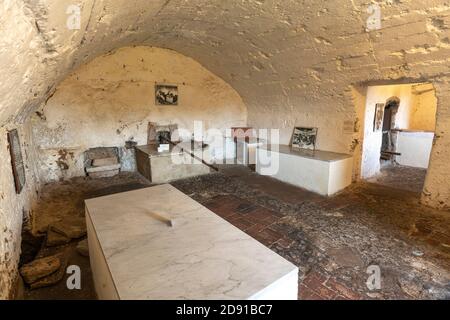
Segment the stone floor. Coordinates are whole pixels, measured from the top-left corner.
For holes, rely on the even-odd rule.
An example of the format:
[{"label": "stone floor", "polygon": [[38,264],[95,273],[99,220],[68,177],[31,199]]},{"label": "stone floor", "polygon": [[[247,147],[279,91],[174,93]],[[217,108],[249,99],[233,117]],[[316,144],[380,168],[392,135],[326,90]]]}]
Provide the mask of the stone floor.
[{"label": "stone floor", "polygon": [[379,174],[374,177],[369,179],[368,182],[370,182],[382,185],[388,186],[399,189],[408,190],[414,192],[421,193],[424,185],[427,169],[418,168],[396,165],[384,165],[381,169]]},{"label": "stone floor", "polygon": [[[260,176],[241,166],[223,167],[218,173],[172,182],[173,185],[214,212],[267,246],[299,267],[299,299],[450,299],[450,212],[437,211],[419,204],[419,193],[367,182],[355,184],[336,196],[327,198],[264,176]],[[67,215],[83,215],[83,199],[143,187],[148,185],[141,177],[131,174],[122,174],[116,177],[93,180],[80,178],[48,185],[43,189],[41,202],[34,212],[35,233],[45,231],[46,225]],[[64,281],[52,287],[25,291],[25,299],[95,299],[88,259],[77,255],[73,243],[53,250],[68,250],[70,257],[69,264],[78,264],[86,276],[82,281],[82,290],[67,290]],[[371,290],[367,288],[367,268],[374,265],[379,266],[381,273],[381,290]]]}]

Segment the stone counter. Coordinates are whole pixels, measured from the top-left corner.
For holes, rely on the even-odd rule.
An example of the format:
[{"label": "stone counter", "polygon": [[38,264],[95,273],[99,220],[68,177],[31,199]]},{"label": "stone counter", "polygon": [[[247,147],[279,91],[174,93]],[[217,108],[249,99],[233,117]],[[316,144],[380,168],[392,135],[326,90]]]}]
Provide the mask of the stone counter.
[{"label": "stone counter", "polygon": [[171,185],[166,184],[153,187],[87,200],[86,201],[86,215],[91,263],[96,291],[100,299],[296,299],[298,287],[298,268],[280,256],[195,201]]},{"label": "stone counter", "polygon": [[[192,151],[190,142],[182,142],[175,146],[171,145],[169,151],[157,152],[157,145],[144,145],[136,147],[136,160],[138,172],[150,181],[154,183],[165,183],[173,180],[211,173],[210,167],[209,167],[197,159],[207,159],[209,151],[208,146],[195,145]],[[196,159],[190,155],[195,154]]]},{"label": "stone counter", "polygon": [[335,194],[351,184],[352,180],[352,173],[353,159],[351,155],[326,151],[298,149],[287,145],[267,145],[257,149],[257,156],[256,171],[263,175],[269,175],[274,178],[305,189],[327,196]]}]

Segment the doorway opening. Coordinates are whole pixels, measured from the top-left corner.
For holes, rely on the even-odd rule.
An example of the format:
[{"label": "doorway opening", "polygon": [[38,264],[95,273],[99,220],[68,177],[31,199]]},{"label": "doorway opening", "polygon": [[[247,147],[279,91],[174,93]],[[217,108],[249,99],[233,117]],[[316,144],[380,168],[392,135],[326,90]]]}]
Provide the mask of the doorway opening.
[{"label": "doorway opening", "polygon": [[394,129],[395,125],[396,115],[398,111],[400,103],[400,99],[397,97],[390,97],[386,102],[383,112],[384,113],[382,127],[382,141],[380,153],[380,164],[383,168],[383,164],[387,164],[393,161],[393,157],[395,156],[396,152],[395,153],[396,145],[395,147],[394,137],[392,129]]},{"label": "doorway opening", "polygon": [[418,193],[422,191],[429,162],[434,137],[437,102],[434,86],[430,83],[413,83],[408,84],[373,86],[367,87],[365,111],[364,132],[362,155],[361,174],[362,178],[371,182]]}]

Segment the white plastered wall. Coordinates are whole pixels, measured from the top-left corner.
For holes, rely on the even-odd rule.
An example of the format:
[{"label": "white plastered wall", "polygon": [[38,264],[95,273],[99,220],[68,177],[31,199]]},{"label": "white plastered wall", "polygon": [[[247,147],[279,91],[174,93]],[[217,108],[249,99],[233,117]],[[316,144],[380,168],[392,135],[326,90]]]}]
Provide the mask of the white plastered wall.
[{"label": "white plastered wall", "polygon": [[[179,128],[194,133],[194,121],[202,121],[204,132],[213,129],[225,135],[226,130],[234,126],[246,126],[247,110],[239,95],[225,82],[204,68],[192,59],[170,50],[151,47],[125,47],[107,55],[101,56],[80,68],[61,83],[54,94],[33,118],[33,134],[39,156],[39,171],[42,182],[84,175],[83,152],[92,147],[123,147],[126,140],[132,140],[141,145],[147,142],[147,122],[155,122],[162,125],[177,124]],[[178,86],[179,101],[177,106],[155,105],[155,83],[173,84]],[[214,150],[217,154],[222,153],[220,145]],[[134,169],[131,165],[124,170]]]},{"label": "white plastered wall", "polygon": [[[0,128],[0,170],[0,300],[9,298],[9,294],[14,286],[16,277],[18,273],[17,265],[21,251],[21,231],[24,222],[29,227],[29,218],[31,217],[32,205],[37,196],[37,191],[39,183],[36,179],[36,174],[34,166],[35,161],[34,148],[30,148],[31,134],[31,128],[29,122],[22,124],[9,124],[8,126]],[[11,164],[11,160],[7,136],[7,132],[13,129],[18,129],[22,155],[25,166],[26,182],[20,194],[16,193],[13,174]]]}]

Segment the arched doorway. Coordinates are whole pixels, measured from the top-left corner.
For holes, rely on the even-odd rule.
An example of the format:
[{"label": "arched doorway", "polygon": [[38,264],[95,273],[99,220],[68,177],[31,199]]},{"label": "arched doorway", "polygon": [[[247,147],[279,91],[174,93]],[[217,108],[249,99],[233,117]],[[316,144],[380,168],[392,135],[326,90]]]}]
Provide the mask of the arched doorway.
[{"label": "arched doorway", "polygon": [[437,103],[434,86],[430,83],[414,83],[408,84],[368,86],[366,96],[363,148],[362,153],[361,176],[370,182],[408,191],[412,191],[418,195],[422,192],[427,171],[434,137]]},{"label": "arched doorway", "polygon": [[382,142],[381,146],[380,155],[381,166],[383,166],[384,162],[392,162],[396,154],[395,150],[396,146],[396,136],[394,135],[392,130],[396,128],[395,122],[399,107],[400,103],[400,98],[393,96],[387,100],[385,104],[384,111],[382,129]]}]

